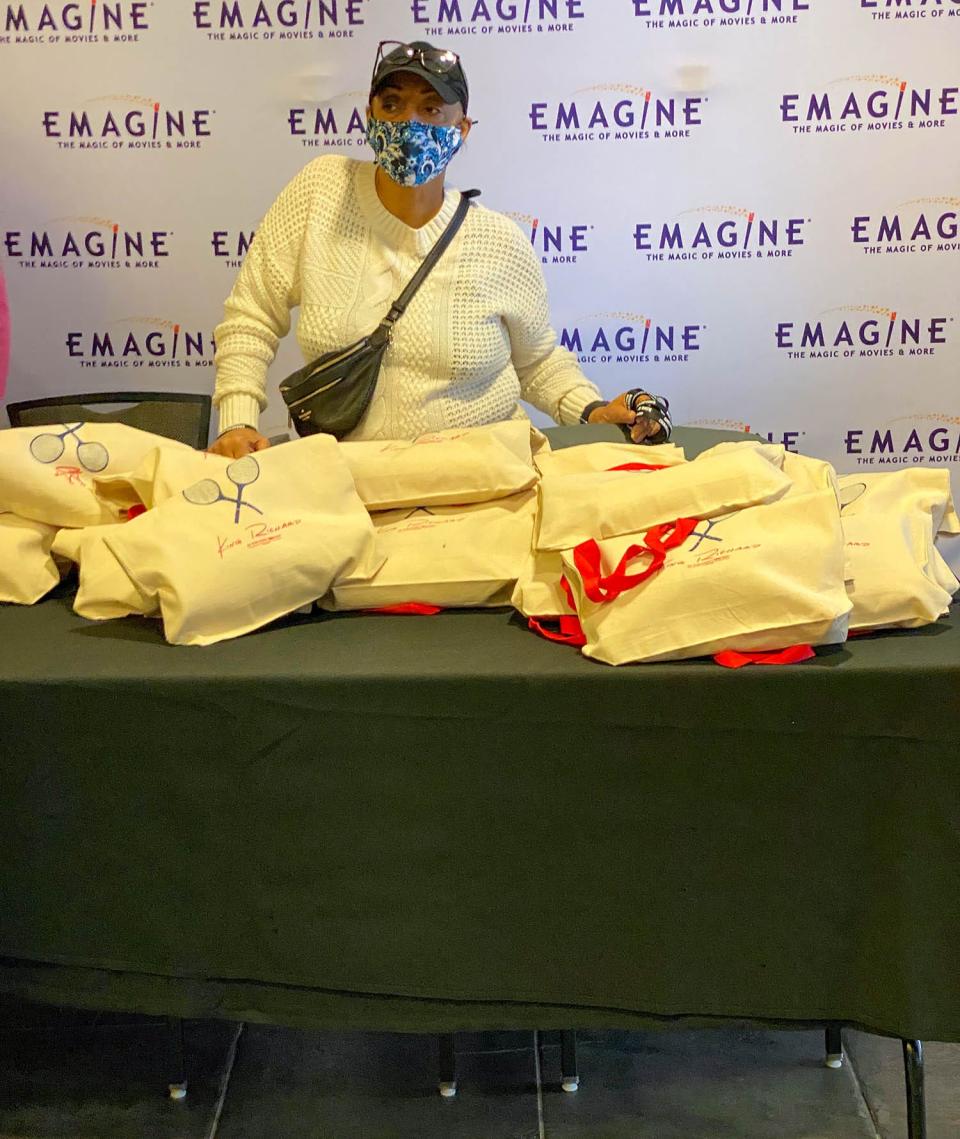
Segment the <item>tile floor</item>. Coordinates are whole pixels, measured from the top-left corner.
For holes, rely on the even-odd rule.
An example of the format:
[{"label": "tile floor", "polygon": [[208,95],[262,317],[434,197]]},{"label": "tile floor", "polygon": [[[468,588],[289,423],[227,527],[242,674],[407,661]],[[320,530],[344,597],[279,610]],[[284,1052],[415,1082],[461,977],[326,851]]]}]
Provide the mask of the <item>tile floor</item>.
[{"label": "tile floor", "polygon": [[[319,1032],[212,1021],[187,1021],[186,1042],[190,1081],[188,1098],[176,1103],[165,1097],[167,1030],[165,1022],[143,1017],[78,1012],[0,1001],[0,1139],[546,1139],[906,1139],[899,1042],[847,1032],[848,1063],[838,1072],[822,1067],[822,1035],[817,1032],[738,1030],[580,1033],[579,1044],[580,1091],[568,1095],[559,1089],[559,1035],[526,1032],[462,1033],[457,1036],[459,1095],[443,1100],[436,1092],[437,1043],[429,1036]],[[929,1139],[956,1139],[960,1133],[960,1046],[929,1044],[926,1051]]]}]

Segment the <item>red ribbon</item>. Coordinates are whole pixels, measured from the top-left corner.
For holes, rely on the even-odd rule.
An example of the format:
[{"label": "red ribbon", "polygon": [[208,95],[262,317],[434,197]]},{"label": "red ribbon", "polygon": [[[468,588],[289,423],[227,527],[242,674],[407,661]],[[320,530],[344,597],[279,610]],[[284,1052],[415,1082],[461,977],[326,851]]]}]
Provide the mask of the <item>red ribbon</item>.
[{"label": "red ribbon", "polygon": [[442,607],[424,603],[414,602],[407,602],[394,605],[362,610],[368,614],[391,615],[422,615],[426,616],[435,615],[442,611]]},{"label": "red ribbon", "polygon": [[714,655],[713,660],[723,667],[735,669],[751,664],[770,665],[779,665],[800,663],[815,657],[815,652],[810,644],[798,644],[781,650],[748,652],[741,652],[734,650],[726,650]]},{"label": "red ribbon", "polygon": [[[585,595],[594,602],[605,602],[614,600],[624,592],[637,586],[663,568],[667,551],[682,545],[698,523],[696,519],[688,518],[658,525],[645,532],[642,544],[632,545],[625,551],[615,569],[609,575],[603,576],[601,553],[598,543],[592,539],[580,543],[573,551],[574,564],[581,578]],[[650,554],[650,563],[639,573],[628,573],[626,567],[635,558],[642,554]]]},{"label": "red ribbon", "polygon": [[555,632],[545,626],[542,619],[530,617],[528,621],[529,628],[546,638],[553,641],[579,647],[586,644],[586,638],[582,630],[579,620],[576,616],[562,616],[557,618],[558,628]]}]

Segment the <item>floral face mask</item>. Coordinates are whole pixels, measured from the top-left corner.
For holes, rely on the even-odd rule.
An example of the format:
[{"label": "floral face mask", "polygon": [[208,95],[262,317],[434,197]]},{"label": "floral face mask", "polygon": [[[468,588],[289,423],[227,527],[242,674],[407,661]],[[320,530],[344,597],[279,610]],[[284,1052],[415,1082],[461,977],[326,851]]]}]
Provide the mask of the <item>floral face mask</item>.
[{"label": "floral face mask", "polygon": [[392,122],[367,116],[367,139],[374,152],[376,162],[392,180],[403,186],[418,186],[430,181],[440,175],[460,148],[463,140],[461,128],[454,126],[425,124],[413,121]]}]

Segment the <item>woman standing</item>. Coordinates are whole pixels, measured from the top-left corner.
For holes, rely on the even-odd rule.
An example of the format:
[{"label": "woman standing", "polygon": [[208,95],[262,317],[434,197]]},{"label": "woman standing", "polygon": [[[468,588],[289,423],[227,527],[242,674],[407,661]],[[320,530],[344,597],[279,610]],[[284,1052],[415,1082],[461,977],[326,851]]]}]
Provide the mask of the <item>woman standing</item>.
[{"label": "woman standing", "polygon": [[[225,306],[225,320],[216,328],[216,402],[221,432],[211,450],[234,458],[269,445],[256,426],[266,399],[265,378],[281,338],[289,331],[291,308],[301,307],[296,337],[307,361],[356,341],[376,327],[451,220],[462,195],[445,187],[446,168],[471,131],[466,77],[457,54],[425,43],[380,43],[370,87],[366,135],[376,157],[372,164],[334,155],[316,158],[288,184],[265,216]],[[627,426],[634,442],[668,436],[667,413],[639,416],[627,407],[627,392],[607,404],[550,327],[545,281],[531,244],[512,220],[483,206],[473,205],[449,248],[438,261],[396,325],[372,401],[350,439],[414,438],[427,431],[476,426],[524,415],[517,401],[523,399],[561,423],[610,422]]]}]

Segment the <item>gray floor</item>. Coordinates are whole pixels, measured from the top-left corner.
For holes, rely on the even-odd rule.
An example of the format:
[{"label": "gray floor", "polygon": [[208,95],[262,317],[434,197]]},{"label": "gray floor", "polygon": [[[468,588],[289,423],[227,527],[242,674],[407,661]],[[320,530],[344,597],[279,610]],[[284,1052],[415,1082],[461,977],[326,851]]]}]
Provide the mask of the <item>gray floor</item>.
[{"label": "gray floor", "polygon": [[[704,1031],[580,1033],[579,1040],[580,1091],[567,1095],[559,1089],[559,1039],[557,1033],[464,1033],[457,1036],[459,1095],[447,1101],[436,1094],[437,1041],[427,1036],[317,1032],[210,1021],[187,1021],[186,1035],[190,1081],[188,1098],[174,1103],[165,1097],[167,1028],[163,1022],[139,1017],[60,1010],[0,1001],[0,1139],[416,1139],[892,1139],[906,1136],[900,1043],[847,1032],[848,1063],[838,1072],[822,1067],[822,1035],[816,1032]],[[955,1139],[960,1133],[960,1046],[929,1044],[926,1050],[929,1139]]]}]

